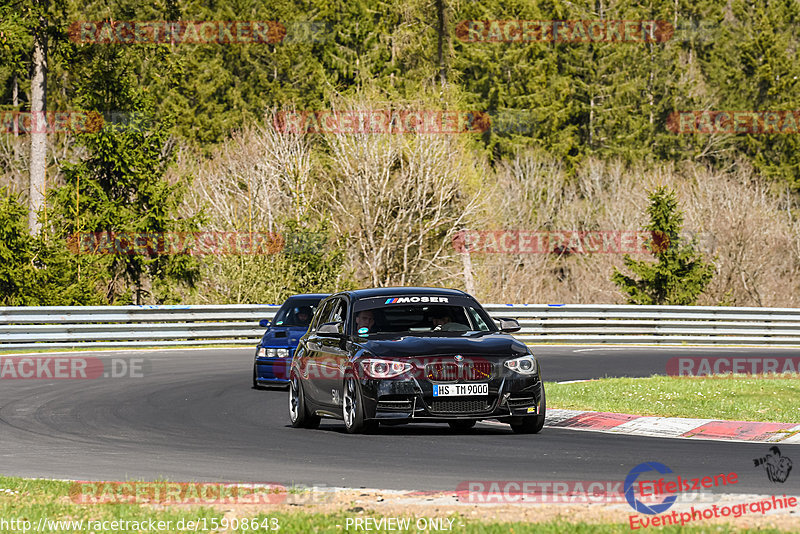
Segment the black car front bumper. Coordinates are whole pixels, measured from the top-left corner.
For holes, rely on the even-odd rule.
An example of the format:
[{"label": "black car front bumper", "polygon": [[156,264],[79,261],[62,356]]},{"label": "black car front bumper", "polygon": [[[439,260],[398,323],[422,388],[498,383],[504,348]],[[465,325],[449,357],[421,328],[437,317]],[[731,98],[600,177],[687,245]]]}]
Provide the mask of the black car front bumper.
[{"label": "black car front bumper", "polygon": [[361,379],[361,385],[365,418],[388,422],[417,421],[444,421],[458,419],[480,420],[485,419],[505,419],[526,416],[541,415],[543,407],[544,389],[539,375],[515,375],[511,373],[488,381],[488,395],[473,397],[433,397],[433,382],[422,379]]}]

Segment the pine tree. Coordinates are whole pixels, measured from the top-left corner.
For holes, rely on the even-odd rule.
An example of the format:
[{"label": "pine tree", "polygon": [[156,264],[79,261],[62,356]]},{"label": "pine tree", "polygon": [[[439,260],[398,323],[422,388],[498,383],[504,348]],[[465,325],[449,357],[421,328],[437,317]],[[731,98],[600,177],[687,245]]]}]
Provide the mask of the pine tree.
[{"label": "pine tree", "polygon": [[181,285],[193,288],[199,278],[199,263],[195,257],[185,254],[162,254],[149,242],[135,251],[120,250],[116,246],[133,236],[171,236],[177,233],[198,231],[203,215],[180,216],[180,208],[189,184],[186,178],[171,182],[166,175],[176,152],[169,133],[172,124],[168,117],[155,119],[155,104],[152,97],[138,88],[128,68],[130,51],[118,46],[103,48],[98,47],[86,69],[86,85],[76,89],[76,99],[84,108],[101,111],[109,120],[98,130],[76,134],[77,143],[86,151],[78,163],[64,165],[64,184],[52,193],[53,236],[62,242],[74,235],[97,234],[98,240],[124,236],[114,241],[110,253],[78,260],[102,265],[103,275],[95,281],[105,285],[105,296],[111,304],[171,303],[180,298],[175,289]]},{"label": "pine tree", "polygon": [[693,305],[712,279],[713,275],[713,266],[705,261],[695,248],[695,243],[682,241],[679,237],[683,223],[683,213],[679,210],[675,192],[661,185],[649,194],[650,205],[647,210],[651,222],[644,227],[653,237],[649,244],[651,252],[656,258],[656,263],[635,260],[626,254],[624,258],[625,266],[639,278],[625,275],[615,268],[611,280],[627,295],[629,304],[652,305]]}]

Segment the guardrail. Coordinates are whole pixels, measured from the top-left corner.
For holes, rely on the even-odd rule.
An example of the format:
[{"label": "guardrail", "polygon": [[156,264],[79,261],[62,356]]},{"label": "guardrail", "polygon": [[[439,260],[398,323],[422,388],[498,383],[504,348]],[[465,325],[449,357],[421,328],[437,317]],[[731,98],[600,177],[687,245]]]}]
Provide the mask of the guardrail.
[{"label": "guardrail", "polygon": [[[493,317],[511,317],[519,320],[522,328],[515,336],[529,343],[746,344],[760,345],[785,344],[800,345],[800,309],[674,306],[584,305],[512,305],[491,304],[484,306]],[[279,307],[272,305],[198,305],[190,306],[20,307],[0,307],[0,349],[43,348],[161,346],[199,346],[213,344],[230,344],[255,345],[265,330],[257,324],[260,319],[271,319]]]},{"label": "guardrail", "polygon": [[279,306],[270,305],[164,305],[156,306],[41,307],[0,307],[0,349],[41,348],[160,346],[199,346],[211,344],[241,344],[254,346],[265,331],[258,323],[260,319],[272,319]]},{"label": "guardrail", "polygon": [[575,304],[567,305],[504,305],[490,304],[485,307],[492,317],[506,316],[518,319],[523,329],[515,336],[529,343],[574,343],[699,344],[800,345],[800,309],[780,308],[689,306],[586,305]]}]

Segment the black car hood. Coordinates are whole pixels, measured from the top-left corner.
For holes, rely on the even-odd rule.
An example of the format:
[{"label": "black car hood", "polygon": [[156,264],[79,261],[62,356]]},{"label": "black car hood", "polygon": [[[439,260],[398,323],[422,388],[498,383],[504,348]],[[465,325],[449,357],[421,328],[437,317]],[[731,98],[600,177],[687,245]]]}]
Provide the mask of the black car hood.
[{"label": "black car hood", "polygon": [[466,355],[495,356],[503,356],[522,355],[528,352],[526,345],[509,335],[497,334],[476,336],[451,336],[444,337],[410,336],[388,339],[365,340],[357,343],[375,357],[413,357],[457,354]]}]

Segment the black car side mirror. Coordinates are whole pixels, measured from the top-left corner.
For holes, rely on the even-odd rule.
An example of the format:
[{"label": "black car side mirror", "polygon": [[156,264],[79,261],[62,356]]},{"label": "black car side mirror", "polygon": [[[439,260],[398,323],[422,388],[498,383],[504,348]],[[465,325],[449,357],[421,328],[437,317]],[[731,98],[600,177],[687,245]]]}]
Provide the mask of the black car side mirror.
[{"label": "black car side mirror", "polygon": [[270,326],[270,320],[268,319],[261,319],[259,322],[259,326],[264,327],[266,327],[265,328]]},{"label": "black car side mirror", "polygon": [[321,336],[332,337],[343,337],[343,322],[330,322],[328,323],[323,323],[317,330],[317,334]]},{"label": "black car side mirror", "polygon": [[499,328],[502,332],[511,333],[519,331],[521,327],[519,323],[516,319],[508,318],[495,318],[495,320],[498,324]]}]

